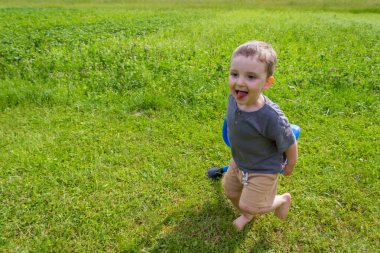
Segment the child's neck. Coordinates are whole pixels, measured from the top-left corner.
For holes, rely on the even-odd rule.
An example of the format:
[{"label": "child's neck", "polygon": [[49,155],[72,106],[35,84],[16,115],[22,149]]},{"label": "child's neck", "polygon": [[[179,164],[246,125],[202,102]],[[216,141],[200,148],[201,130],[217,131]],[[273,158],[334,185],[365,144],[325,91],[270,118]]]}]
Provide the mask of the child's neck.
[{"label": "child's neck", "polygon": [[252,112],[260,110],[265,104],[266,102],[265,96],[264,98],[263,94],[260,94],[260,95],[254,104],[250,105],[242,105],[242,106],[238,104],[237,105],[240,110],[246,112]]}]

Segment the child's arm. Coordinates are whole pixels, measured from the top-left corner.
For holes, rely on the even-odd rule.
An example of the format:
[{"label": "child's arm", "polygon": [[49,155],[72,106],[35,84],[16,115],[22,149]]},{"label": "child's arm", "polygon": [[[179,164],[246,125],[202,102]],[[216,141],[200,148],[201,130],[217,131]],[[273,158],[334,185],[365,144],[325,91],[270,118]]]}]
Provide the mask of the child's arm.
[{"label": "child's arm", "polygon": [[237,166],[233,158],[231,157],[229,165],[229,168],[237,168]]},{"label": "child's arm", "polygon": [[284,171],[284,176],[289,176],[291,175],[294,168],[298,159],[298,151],[297,142],[295,142],[285,151],[287,159],[287,163],[285,165],[283,169]]}]

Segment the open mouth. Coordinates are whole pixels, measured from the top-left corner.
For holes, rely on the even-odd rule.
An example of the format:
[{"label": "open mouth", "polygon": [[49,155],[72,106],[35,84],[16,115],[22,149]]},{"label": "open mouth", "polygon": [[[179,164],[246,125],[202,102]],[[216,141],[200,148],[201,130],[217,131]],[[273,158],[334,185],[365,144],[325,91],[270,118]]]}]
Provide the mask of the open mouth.
[{"label": "open mouth", "polygon": [[241,99],[245,97],[246,95],[247,97],[248,92],[245,91],[235,90],[236,94],[236,98],[239,99]]}]

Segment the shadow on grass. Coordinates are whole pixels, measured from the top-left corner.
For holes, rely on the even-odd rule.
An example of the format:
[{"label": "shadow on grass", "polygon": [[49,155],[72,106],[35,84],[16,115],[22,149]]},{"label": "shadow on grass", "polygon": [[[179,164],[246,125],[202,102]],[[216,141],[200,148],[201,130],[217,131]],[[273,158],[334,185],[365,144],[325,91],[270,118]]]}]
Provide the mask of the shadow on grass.
[{"label": "shadow on grass", "polygon": [[[231,222],[237,217],[230,205],[223,196],[223,192],[219,182],[215,181],[210,181],[215,190],[215,198],[208,201],[202,206],[190,207],[188,211],[181,210],[168,215],[166,219],[161,223],[159,228],[156,228],[156,236],[150,247],[149,252],[233,252],[243,244],[247,233],[251,228],[250,224],[241,232],[237,232]],[[260,241],[255,245],[261,248],[266,248],[265,242]]]}]

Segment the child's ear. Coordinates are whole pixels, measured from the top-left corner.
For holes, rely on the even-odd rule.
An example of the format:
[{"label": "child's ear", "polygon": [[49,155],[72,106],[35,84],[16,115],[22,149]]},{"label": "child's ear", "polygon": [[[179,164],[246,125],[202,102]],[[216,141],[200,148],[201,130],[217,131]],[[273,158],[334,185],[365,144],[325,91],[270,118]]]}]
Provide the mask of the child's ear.
[{"label": "child's ear", "polygon": [[269,76],[271,77],[268,77],[265,84],[263,88],[263,90],[266,90],[270,88],[273,84],[275,80],[275,77],[273,76]]}]

